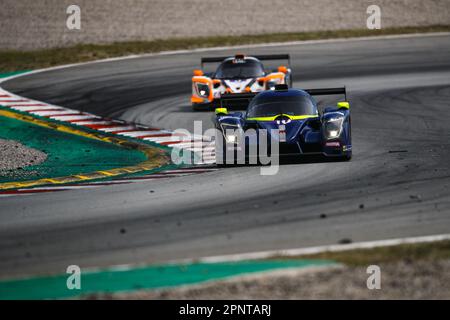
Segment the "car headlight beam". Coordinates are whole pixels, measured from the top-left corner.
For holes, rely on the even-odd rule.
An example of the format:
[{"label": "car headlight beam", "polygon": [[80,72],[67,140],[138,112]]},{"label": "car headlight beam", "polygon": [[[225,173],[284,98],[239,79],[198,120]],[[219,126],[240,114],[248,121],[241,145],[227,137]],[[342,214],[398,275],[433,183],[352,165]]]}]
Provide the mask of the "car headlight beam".
[{"label": "car headlight beam", "polygon": [[324,129],[326,138],[329,139],[335,139],[339,137],[342,131],[344,118],[342,117],[338,117],[334,118],[331,118],[326,120],[324,124]]},{"label": "car headlight beam", "polygon": [[196,90],[198,95],[202,97],[208,97],[210,94],[210,89],[208,84],[204,84],[204,83],[197,82],[196,85]]},{"label": "car headlight beam", "polygon": [[237,139],[237,135],[232,134],[230,135],[225,135],[225,139],[226,139],[228,143],[236,143],[238,138]]},{"label": "car headlight beam", "polygon": [[238,125],[230,124],[221,124],[222,131],[224,138],[227,143],[231,143],[236,144],[239,142],[240,131],[240,127]]},{"label": "car headlight beam", "polygon": [[275,86],[281,83],[281,79],[279,78],[274,78],[267,82],[267,89],[270,90],[275,90]]}]

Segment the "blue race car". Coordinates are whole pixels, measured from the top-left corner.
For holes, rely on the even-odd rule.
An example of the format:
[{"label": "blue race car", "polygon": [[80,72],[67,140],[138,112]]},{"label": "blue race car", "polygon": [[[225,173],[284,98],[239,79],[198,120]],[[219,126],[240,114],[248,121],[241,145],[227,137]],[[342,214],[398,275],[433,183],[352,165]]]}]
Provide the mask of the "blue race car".
[{"label": "blue race car", "polygon": [[[275,90],[270,90],[255,94],[245,112],[239,112],[229,113],[225,106],[226,100],[222,101],[222,107],[216,109],[215,125],[221,135],[216,138],[217,164],[234,163],[236,159],[245,156],[245,160],[254,157],[258,158],[262,141],[266,142],[266,150],[270,153],[274,151],[270,141],[278,143],[278,154],[283,155],[318,155],[345,160],[350,160],[352,155],[350,106],[347,100],[345,88],[314,89],[304,90],[290,89],[285,85],[277,85]],[[338,102],[334,105],[325,107],[321,113],[313,96],[318,95],[337,95],[342,93],[345,97],[345,101]],[[229,163],[230,153],[233,157]]]}]

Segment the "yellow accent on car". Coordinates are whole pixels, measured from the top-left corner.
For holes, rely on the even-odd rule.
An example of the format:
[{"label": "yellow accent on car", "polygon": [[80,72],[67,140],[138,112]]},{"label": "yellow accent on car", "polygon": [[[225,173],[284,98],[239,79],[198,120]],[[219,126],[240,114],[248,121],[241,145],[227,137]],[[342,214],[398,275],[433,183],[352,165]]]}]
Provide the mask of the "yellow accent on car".
[{"label": "yellow accent on car", "polygon": [[282,115],[277,115],[269,117],[258,117],[248,118],[245,120],[262,121],[275,121],[276,118],[280,116],[284,116],[290,119],[291,120],[300,120],[312,118],[316,118],[318,117],[317,113],[316,115],[296,115],[280,114]]},{"label": "yellow accent on car", "polygon": [[337,105],[338,108],[342,108],[349,109],[350,107],[349,102],[345,101],[341,102],[338,102]]},{"label": "yellow accent on car", "polygon": [[227,108],[217,108],[216,107],[215,112],[216,115],[221,114],[228,114],[228,112]]}]

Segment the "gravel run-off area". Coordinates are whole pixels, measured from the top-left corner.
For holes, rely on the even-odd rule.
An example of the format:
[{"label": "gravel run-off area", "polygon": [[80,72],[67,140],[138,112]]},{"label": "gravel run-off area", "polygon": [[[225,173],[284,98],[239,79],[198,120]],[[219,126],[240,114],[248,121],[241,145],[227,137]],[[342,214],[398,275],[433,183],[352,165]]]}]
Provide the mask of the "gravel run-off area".
[{"label": "gravel run-off area", "polygon": [[26,167],[39,164],[43,162],[47,159],[47,155],[43,152],[38,150],[27,147],[20,143],[15,141],[9,140],[0,139],[0,176],[7,176],[22,175],[21,170]]},{"label": "gravel run-off area", "polygon": [[[370,5],[377,4],[381,10],[381,28],[413,26],[450,25],[450,11],[449,0],[338,0],[230,0],[226,1],[218,0],[123,0],[119,1],[103,0],[34,0],[2,0],[0,15],[0,49],[11,49],[26,50],[44,48],[64,47],[82,43],[108,43],[126,41],[177,38],[223,35],[238,35],[351,29],[366,29],[368,16],[367,10]],[[66,26],[68,15],[65,10],[72,4],[79,5],[81,12],[81,30],[69,30]]]}]

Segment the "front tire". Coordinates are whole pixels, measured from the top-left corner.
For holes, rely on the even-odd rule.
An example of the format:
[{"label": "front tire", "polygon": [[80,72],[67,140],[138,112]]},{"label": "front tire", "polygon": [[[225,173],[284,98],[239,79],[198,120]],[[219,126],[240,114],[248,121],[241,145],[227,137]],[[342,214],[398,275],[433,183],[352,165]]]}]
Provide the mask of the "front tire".
[{"label": "front tire", "polygon": [[343,156],[341,156],[337,159],[339,159],[339,161],[350,161],[352,158],[352,153],[350,153]]}]

